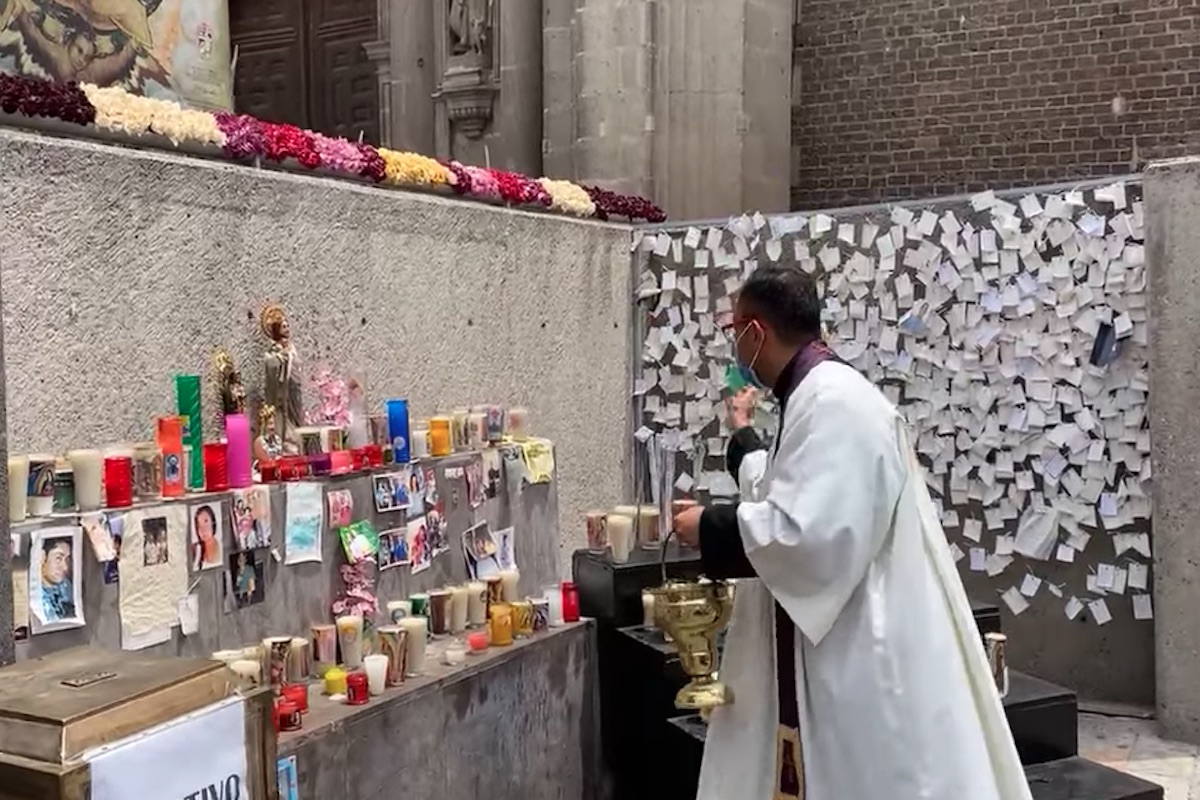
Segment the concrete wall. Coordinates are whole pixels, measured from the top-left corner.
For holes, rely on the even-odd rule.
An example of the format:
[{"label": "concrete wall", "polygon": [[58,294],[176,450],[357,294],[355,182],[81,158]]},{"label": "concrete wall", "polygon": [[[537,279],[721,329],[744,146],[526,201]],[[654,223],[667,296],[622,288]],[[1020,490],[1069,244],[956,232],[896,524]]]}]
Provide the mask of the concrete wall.
[{"label": "concrete wall", "polygon": [[539,215],[335,181],[11,131],[0,131],[0,267],[7,360],[8,431],[13,452],[50,450],[149,437],[152,417],[173,410],[173,374],[207,372],[214,347],[230,347],[253,395],[261,385],[259,310],[271,300],[287,305],[303,370],[322,364],[363,376],[371,402],[407,395],[418,417],[468,404],[492,401],[531,408],[534,430],[556,442],[564,561],[583,538],[582,514],[589,506],[611,504],[620,497],[628,399],[629,231],[617,226]]},{"label": "concrete wall", "polygon": [[1157,714],[1162,734],[1171,738],[1200,744],[1200,627],[1196,622],[1200,604],[1200,543],[1195,522],[1200,516],[1200,493],[1196,492],[1200,469],[1200,430],[1196,423],[1196,407],[1200,392],[1200,236],[1200,159],[1192,158],[1152,165],[1145,174],[1146,234],[1151,320],[1150,370],[1153,393],[1150,405],[1155,513],[1155,608],[1156,616]]}]

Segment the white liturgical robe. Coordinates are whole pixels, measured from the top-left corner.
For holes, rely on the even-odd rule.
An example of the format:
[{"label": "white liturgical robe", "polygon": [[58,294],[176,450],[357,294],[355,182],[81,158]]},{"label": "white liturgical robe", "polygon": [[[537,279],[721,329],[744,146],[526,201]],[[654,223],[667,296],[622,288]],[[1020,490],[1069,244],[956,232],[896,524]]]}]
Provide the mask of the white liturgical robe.
[{"label": "white liturgical robe", "polygon": [[1027,800],[1031,797],[965,592],[899,413],[875,387],[849,366],[829,360],[814,367],[788,398],[777,454],[758,451],[745,456],[739,470],[738,525],[747,557],[759,578],[739,581],[719,676],[733,690],[734,702],[712,712],[697,800],[769,800],[774,795],[778,720],[773,598],[778,600],[797,627],[795,663],[806,800]]}]

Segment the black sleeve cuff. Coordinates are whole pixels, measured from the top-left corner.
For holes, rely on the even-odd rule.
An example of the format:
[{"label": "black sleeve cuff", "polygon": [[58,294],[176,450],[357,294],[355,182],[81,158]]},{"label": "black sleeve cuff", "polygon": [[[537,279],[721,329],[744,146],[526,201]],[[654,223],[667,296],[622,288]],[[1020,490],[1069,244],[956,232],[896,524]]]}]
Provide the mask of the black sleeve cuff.
[{"label": "black sleeve cuff", "polygon": [[737,429],[732,435],[728,443],[726,465],[728,471],[735,481],[737,481],[741,463],[747,453],[766,448],[764,444],[752,426]]},{"label": "black sleeve cuff", "polygon": [[701,515],[699,528],[701,559],[705,577],[716,580],[756,577],[756,573],[746,556],[738,527],[736,504],[709,506]]}]

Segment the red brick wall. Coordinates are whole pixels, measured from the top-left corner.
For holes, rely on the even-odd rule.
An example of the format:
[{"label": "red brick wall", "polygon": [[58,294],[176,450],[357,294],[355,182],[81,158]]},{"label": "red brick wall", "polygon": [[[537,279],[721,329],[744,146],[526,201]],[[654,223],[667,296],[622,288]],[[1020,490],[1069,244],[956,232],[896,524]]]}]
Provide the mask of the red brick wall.
[{"label": "red brick wall", "polygon": [[[1149,160],[1200,152],[1200,0],[801,0],[794,34],[796,79],[792,128],[792,206],[800,209],[1046,183],[1137,171]],[[1123,98],[1124,114],[1113,113],[1116,97]]]}]

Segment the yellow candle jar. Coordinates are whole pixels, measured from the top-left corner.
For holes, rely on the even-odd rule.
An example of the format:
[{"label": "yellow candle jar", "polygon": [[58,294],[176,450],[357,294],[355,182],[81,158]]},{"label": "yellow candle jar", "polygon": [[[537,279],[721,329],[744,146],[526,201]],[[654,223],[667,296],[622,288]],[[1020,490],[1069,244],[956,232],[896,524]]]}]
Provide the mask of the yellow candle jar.
[{"label": "yellow candle jar", "polygon": [[512,611],[512,626],[514,635],[518,637],[526,637],[532,635],[533,629],[533,610],[532,603],[526,600],[524,601],[516,601],[510,604]]},{"label": "yellow candle jar", "polygon": [[513,614],[512,607],[505,603],[494,604],[490,609],[490,622],[491,644],[495,646],[507,646],[513,644]]},{"label": "yellow candle jar", "polygon": [[324,688],[325,694],[330,696],[339,695],[345,695],[347,691],[347,672],[341,668],[336,666],[328,669],[325,674],[324,681]]}]

